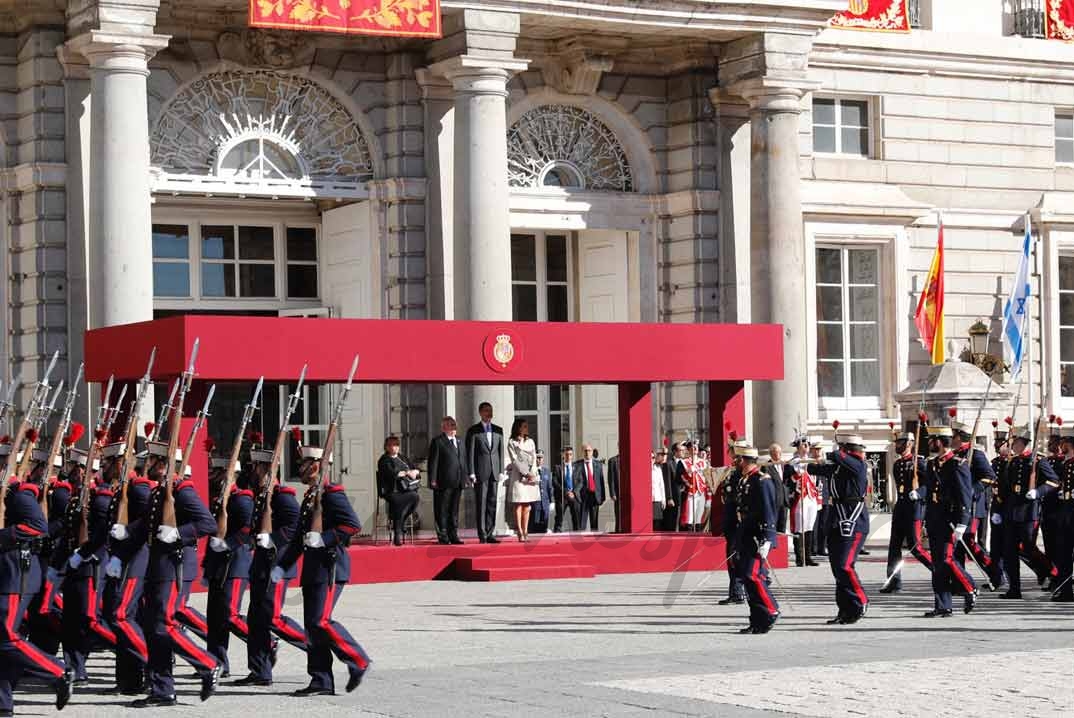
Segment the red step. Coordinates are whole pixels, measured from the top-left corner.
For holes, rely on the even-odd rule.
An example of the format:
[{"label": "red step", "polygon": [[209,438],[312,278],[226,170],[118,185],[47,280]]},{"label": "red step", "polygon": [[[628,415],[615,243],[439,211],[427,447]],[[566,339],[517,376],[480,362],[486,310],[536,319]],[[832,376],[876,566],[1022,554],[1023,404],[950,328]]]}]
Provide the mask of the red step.
[{"label": "red step", "polygon": [[561,554],[532,555],[526,554],[508,554],[506,555],[489,555],[454,559],[451,573],[456,579],[468,581],[487,581],[534,580],[562,578],[593,578],[596,574],[594,567],[577,563],[573,556]]}]

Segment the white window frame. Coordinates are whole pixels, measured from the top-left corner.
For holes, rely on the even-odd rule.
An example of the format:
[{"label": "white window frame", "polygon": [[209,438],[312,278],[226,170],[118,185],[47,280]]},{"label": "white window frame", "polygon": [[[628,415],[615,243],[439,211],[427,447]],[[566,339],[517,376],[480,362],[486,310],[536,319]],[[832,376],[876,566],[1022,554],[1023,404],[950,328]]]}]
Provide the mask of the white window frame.
[{"label": "white window frame", "polygon": [[[878,102],[875,96],[855,94],[814,93],[809,100],[810,122],[810,142],[815,156],[862,160],[875,159],[879,158],[879,153],[877,149],[877,130]],[[864,128],[867,132],[865,148],[867,152],[863,155],[861,154],[842,152],[842,144],[841,131],[843,129],[841,103],[845,101],[858,102],[865,102],[867,116]],[[830,100],[835,102],[835,134],[836,148],[834,152],[821,151],[816,149],[814,138],[814,130],[816,123],[813,104],[817,100]],[[854,129],[863,129],[855,124]],[[827,128],[832,125],[822,125]]]},{"label": "white window frame", "polygon": [[[215,311],[269,311],[314,309],[321,306],[324,289],[323,285],[324,271],[319,262],[323,254],[321,226],[318,215],[314,214],[307,205],[301,205],[297,212],[295,208],[254,210],[232,209],[225,205],[214,209],[196,208],[164,207],[154,208],[152,224],[183,225],[189,227],[190,297],[154,297],[154,309],[166,310]],[[217,226],[257,226],[272,227],[274,233],[275,297],[202,297],[202,236],[201,229],[202,225]],[[286,227],[314,228],[317,245],[317,262],[295,262],[305,264],[316,264],[318,271],[318,298],[291,299],[286,296],[286,279],[287,261]],[[234,266],[240,263],[268,263],[267,260],[236,260],[222,262]]]},{"label": "white window frame", "polygon": [[1056,108],[1053,124],[1053,155],[1056,166],[1067,167],[1074,166],[1074,160],[1068,161],[1060,161],[1058,158],[1058,148],[1061,141],[1070,143],[1074,152],[1074,133],[1068,137],[1059,137],[1055,124],[1060,117],[1066,118],[1070,118],[1072,122],[1072,128],[1074,128],[1074,109],[1068,108]]},{"label": "white window frame", "polygon": [[[806,279],[810,294],[806,303],[807,346],[806,377],[808,388],[808,416],[826,422],[835,419],[842,421],[881,420],[898,415],[898,407],[894,399],[894,391],[906,385],[908,379],[909,323],[897,320],[910,312],[911,290],[909,274],[909,248],[905,228],[888,225],[856,224],[806,221],[805,225],[806,245]],[[880,376],[880,395],[876,397],[852,397],[842,400],[820,397],[817,378],[816,251],[817,247],[877,248],[880,252],[878,281],[880,304],[879,340]]]}]

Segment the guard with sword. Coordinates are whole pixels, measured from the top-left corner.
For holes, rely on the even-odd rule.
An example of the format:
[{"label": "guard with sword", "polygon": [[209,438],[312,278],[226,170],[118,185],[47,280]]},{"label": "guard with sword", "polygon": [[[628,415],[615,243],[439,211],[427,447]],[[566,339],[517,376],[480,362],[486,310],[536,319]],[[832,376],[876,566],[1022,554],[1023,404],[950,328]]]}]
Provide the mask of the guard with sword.
[{"label": "guard with sword", "polygon": [[985,589],[993,590],[1002,583],[1003,578],[998,566],[981,544],[980,534],[983,524],[988,521],[988,500],[996,481],[996,474],[986,455],[975,446],[981,415],[991,387],[991,381],[972,426],[958,420],[955,409],[949,410],[953,435],[952,447],[956,456],[965,461],[970,472],[973,490],[969,523],[961,541],[955,546],[955,558],[964,568],[967,554],[989,579]]},{"label": "guard with sword", "polygon": [[[159,482],[152,495],[150,510],[144,519],[130,526],[131,540],[150,544],[146,577],[146,613],[144,625],[148,626],[148,696],[133,703],[135,707],[171,706],[176,704],[173,674],[173,655],[177,654],[196,668],[201,680],[200,698],[203,702],[214,694],[219,680],[220,666],[214,658],[195,644],[177,620],[177,610],[197,570],[196,548],[198,540],[215,532],[216,524],[210,512],[199,496],[193,483],[183,476],[185,467],[179,447],[180,427],[184,401],[193,380],[198,344],[196,339],[188,367],[180,379],[178,393],[168,416],[169,443],[147,442],[147,475]],[[205,405],[195,420],[194,437],[214,393],[211,388]]]},{"label": "guard with sword", "polygon": [[742,558],[737,564],[739,576],[745,587],[750,611],[749,626],[741,630],[741,634],[764,634],[770,631],[779,617],[779,606],[768,588],[769,575],[767,557],[776,540],[777,496],[774,479],[758,468],[758,450],[753,447],[744,447],[738,451],[742,476],[742,487],[738,508],[738,536],[736,544]]},{"label": "guard with sword", "polygon": [[42,585],[43,575],[37,555],[41,549],[41,538],[47,535],[48,525],[39,501],[40,488],[28,482],[12,482],[18,452],[35,417],[44,405],[50,386],[48,381],[59,354],[54,354],[46,372],[35,386],[30,404],[9,447],[3,473],[0,477],[0,714],[13,715],[13,687],[23,673],[35,675],[47,680],[55,694],[55,706],[60,710],[68,703],[72,689],[72,676],[62,661],[23,638],[21,624],[31,601]]},{"label": "guard with sword", "polygon": [[892,475],[896,496],[892,514],[887,563],[887,578],[879,592],[883,594],[899,593],[902,586],[901,572],[904,562],[902,551],[905,545],[909,545],[911,553],[928,571],[933,571],[933,557],[922,544],[922,526],[925,515],[924,492],[920,490],[920,483],[926,472],[925,458],[918,454],[917,448],[928,416],[922,410],[918,416],[916,433],[905,432],[895,440],[895,448],[898,458],[893,462]]},{"label": "guard with sword", "polygon": [[953,432],[950,426],[928,427],[930,459],[927,464],[926,478],[923,488],[926,499],[925,523],[933,559],[932,586],[934,594],[934,610],[924,613],[925,617],[948,617],[952,615],[952,593],[962,595],[964,599],[964,613],[970,613],[977,604],[978,590],[972,578],[954,557],[954,547],[962,541],[971,516],[973,489],[970,469],[965,460],[957,456],[951,448]]},{"label": "guard with sword", "polygon": [[[280,484],[277,474],[288,435],[288,426],[301,398],[307,368],[304,364],[293,392],[289,396],[281,425],[272,452],[259,447],[250,451],[250,459],[254,476],[253,482],[258,492],[252,525],[257,532],[250,571],[250,598],[247,616],[248,629],[247,650],[248,675],[233,684],[239,686],[272,686],[279,639],[300,650],[306,651],[307,637],[302,627],[283,613],[288,581],[296,576],[294,565],[285,571],[282,580],[271,582],[271,571],[275,567],[278,547],[285,547],[294,539],[298,526],[300,513],[295,488]],[[296,426],[293,431],[297,450],[301,448],[301,432]]]},{"label": "guard with sword", "polygon": [[[247,640],[248,627],[239,610],[249,581],[251,558],[252,531],[251,526],[254,509],[254,495],[251,489],[238,483],[241,471],[239,456],[247,429],[258,406],[264,381],[262,376],[258,381],[250,401],[246,405],[228,457],[210,457],[211,470],[219,471],[223,467],[223,480],[215,503],[216,533],[210,537],[203,564],[203,575],[208,582],[207,621],[208,626],[207,649],[222,666],[221,678],[230,676],[228,656],[229,637],[233,634],[242,640]],[[251,451],[260,446],[262,439],[255,431],[251,436]]]},{"label": "guard with sword", "polygon": [[293,693],[296,697],[335,695],[332,665],[332,654],[347,666],[349,676],[345,691],[350,692],[357,688],[370,664],[370,658],[343,626],[332,618],[332,614],[343,587],[350,579],[350,560],[347,546],[360,529],[360,524],[341,485],[329,483],[329,477],[334,447],[345,402],[358,367],[357,355],[350,370],[348,380],[337,401],[323,447],[303,446],[300,450],[300,478],[308,487],[302,503],[299,528],[290,542],[281,549],[277,565],[271,571],[270,579],[274,583],[280,582],[301,556],[303,560],[301,580],[305,629],[308,637],[307,671],[312,679],[308,686]]}]

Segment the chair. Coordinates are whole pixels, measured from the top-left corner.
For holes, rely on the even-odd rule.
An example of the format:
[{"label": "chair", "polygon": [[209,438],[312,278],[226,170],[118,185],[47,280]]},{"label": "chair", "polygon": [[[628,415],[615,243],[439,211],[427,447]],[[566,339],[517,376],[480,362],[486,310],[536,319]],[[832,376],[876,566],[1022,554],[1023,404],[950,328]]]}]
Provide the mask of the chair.
[{"label": "chair", "polygon": [[[373,521],[372,540],[374,545],[379,544],[379,533],[382,528],[386,532],[387,536],[385,540],[390,542],[393,529],[386,499],[381,498],[377,502]],[[409,535],[409,542],[413,544],[415,541],[415,522],[414,518],[415,514],[412,513],[405,521],[403,536],[405,544]],[[383,524],[380,518],[383,516]]]}]

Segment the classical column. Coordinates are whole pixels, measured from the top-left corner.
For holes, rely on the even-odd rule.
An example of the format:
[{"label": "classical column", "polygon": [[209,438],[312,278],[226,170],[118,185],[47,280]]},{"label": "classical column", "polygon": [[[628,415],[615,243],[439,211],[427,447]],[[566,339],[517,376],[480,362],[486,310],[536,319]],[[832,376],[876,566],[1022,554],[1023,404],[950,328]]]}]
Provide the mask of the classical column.
[{"label": "classical column", "polygon": [[777,323],[783,325],[784,381],[753,384],[753,439],[758,446],[789,437],[800,418],[806,418],[808,401],[805,253],[800,192],[799,147],[798,135],[802,87],[787,83],[770,84],[766,79],[756,79],[739,85],[735,90],[749,102],[751,145],[750,178],[750,321],[754,323]]},{"label": "classical column", "polygon": [[90,70],[89,204],[87,222],[89,240],[88,263],[89,277],[89,328],[150,320],[153,312],[153,292],[146,77],[149,73],[147,64],[153,54],[167,45],[168,37],[153,35],[127,35],[93,30],[72,40],[67,45],[88,59]]}]

